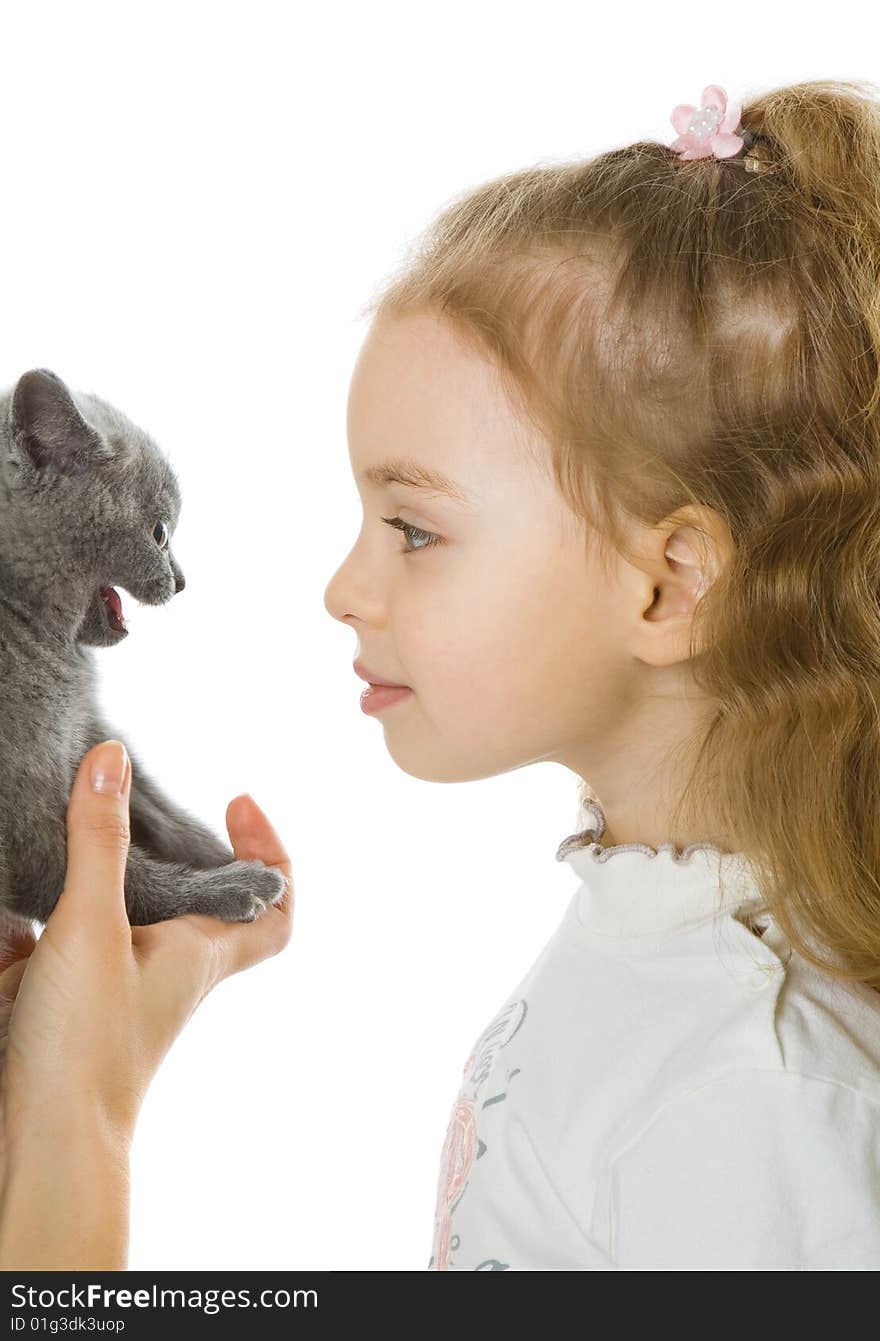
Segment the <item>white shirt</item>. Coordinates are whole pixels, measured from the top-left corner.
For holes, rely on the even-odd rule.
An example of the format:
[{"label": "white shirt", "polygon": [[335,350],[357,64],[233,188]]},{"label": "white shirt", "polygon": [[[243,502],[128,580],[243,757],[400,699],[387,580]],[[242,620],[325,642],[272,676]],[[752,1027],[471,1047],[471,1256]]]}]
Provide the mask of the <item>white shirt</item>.
[{"label": "white shirt", "polygon": [[[556,855],[581,878],[559,926],[526,975],[474,1043],[450,1117],[439,1173],[431,1269],[730,1270],[880,1269],[880,993],[831,978],[794,952],[765,909],[746,858],[704,844],[600,847],[606,819],[598,803],[589,802],[590,826],[562,841]],[[748,927],[749,916],[767,928],[761,937]]]}]

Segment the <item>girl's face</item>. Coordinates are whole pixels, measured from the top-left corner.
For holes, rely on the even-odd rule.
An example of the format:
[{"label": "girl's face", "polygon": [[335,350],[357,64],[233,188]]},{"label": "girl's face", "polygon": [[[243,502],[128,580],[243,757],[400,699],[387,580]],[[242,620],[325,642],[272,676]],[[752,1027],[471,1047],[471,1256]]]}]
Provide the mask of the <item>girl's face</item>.
[{"label": "girl's face", "polygon": [[[363,504],[363,525],[350,552],[325,589],[326,609],[357,632],[356,655],[368,671],[413,691],[379,713],[388,750],[403,771],[427,781],[477,780],[544,760],[559,762],[582,774],[601,775],[601,761],[620,746],[619,732],[632,711],[640,662],[633,656],[635,623],[653,600],[651,577],[620,560],[608,576],[585,550],[585,525],[568,507],[553,482],[547,445],[519,419],[501,389],[493,365],[465,347],[440,318],[424,315],[376,321],[368,333],[353,372],[347,406],[350,461]],[[459,498],[378,476],[379,467],[401,461],[451,478]],[[382,520],[397,517],[415,530],[406,533]]]}]

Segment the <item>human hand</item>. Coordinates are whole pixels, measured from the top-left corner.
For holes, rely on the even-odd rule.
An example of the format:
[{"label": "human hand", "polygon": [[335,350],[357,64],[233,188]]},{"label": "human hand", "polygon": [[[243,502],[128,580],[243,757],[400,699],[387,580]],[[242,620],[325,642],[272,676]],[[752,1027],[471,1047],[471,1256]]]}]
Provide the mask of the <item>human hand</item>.
[{"label": "human hand", "polygon": [[279,838],[258,805],[248,795],[237,796],[227,807],[226,825],[237,859],[258,858],[284,873],[288,886],[282,898],[250,923],[225,922],[205,914],[188,914],[158,923],[131,927],[125,910],[124,877],[130,834],[128,803],[132,768],[126,754],[122,792],[96,792],[89,786],[92,766],[106,765],[121,748],[121,742],[102,743],[83,756],[73,787],[67,813],[68,863],[64,888],[38,941],[24,933],[0,957],[0,1048],[6,1023],[5,1056],[0,1080],[1,1156],[25,1133],[55,1130],[68,1116],[90,1111],[124,1140],[130,1139],[144,1095],[165,1053],[202,1000],[220,980],[283,950],[292,933],[293,891],[290,861]]}]

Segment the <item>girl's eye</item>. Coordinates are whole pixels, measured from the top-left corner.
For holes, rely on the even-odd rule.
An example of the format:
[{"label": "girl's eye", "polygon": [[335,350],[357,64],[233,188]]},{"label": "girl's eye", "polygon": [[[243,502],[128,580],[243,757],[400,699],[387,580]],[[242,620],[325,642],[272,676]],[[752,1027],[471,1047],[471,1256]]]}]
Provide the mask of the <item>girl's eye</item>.
[{"label": "girl's eye", "polygon": [[407,540],[412,540],[418,537],[425,539],[425,543],[413,549],[406,548],[401,552],[405,554],[418,552],[437,544],[442,543],[441,538],[431,533],[412,526],[404,522],[398,515],[392,518],[382,518],[383,522],[403,531]]}]

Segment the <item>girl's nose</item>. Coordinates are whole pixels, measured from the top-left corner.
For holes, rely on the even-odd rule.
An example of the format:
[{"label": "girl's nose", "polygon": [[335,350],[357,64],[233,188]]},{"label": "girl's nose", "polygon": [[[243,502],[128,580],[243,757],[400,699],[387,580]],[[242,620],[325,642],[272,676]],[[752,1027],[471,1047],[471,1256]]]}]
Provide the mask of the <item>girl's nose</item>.
[{"label": "girl's nose", "polygon": [[324,594],[324,602],[325,608],[330,615],[337,620],[344,621],[350,617],[349,608],[346,604],[346,598],[344,594],[346,584],[342,577],[344,565],[334,575],[326,587]]}]

